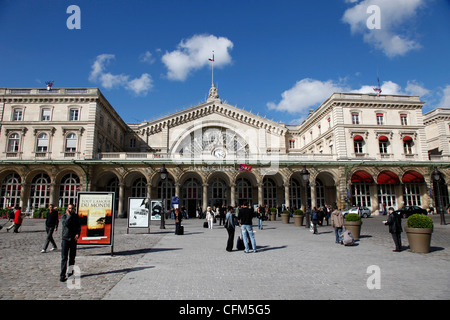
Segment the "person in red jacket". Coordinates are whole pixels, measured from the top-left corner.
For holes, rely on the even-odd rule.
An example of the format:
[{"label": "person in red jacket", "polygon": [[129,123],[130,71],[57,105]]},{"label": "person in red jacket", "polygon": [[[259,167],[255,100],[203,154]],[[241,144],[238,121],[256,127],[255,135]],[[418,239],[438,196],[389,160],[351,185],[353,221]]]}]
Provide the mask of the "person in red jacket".
[{"label": "person in red jacket", "polygon": [[18,233],[18,229],[19,229],[22,223],[21,207],[19,206],[15,206],[15,210],[14,225],[14,233]]}]

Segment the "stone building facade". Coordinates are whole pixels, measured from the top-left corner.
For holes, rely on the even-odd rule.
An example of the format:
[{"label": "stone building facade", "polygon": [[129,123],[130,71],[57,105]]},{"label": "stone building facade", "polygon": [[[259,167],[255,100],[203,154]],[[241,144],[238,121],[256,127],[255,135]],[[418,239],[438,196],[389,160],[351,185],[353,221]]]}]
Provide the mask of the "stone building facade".
[{"label": "stone building facade", "polygon": [[[375,213],[383,206],[419,205],[426,208],[434,203],[434,188],[431,174],[436,166],[443,175],[442,188],[444,203],[448,205],[448,182],[450,175],[449,146],[450,122],[448,109],[436,109],[423,116],[422,109],[424,103],[416,96],[334,93],[300,124],[294,125],[275,122],[222,102],[213,84],[206,102],[154,120],[137,123],[125,123],[98,88],[22,89],[0,88],[1,133],[0,138],[0,208],[20,204],[26,211],[53,203],[62,206],[76,201],[76,191],[113,191],[116,195],[116,214],[125,217],[129,197],[147,197],[166,200],[166,206],[170,206],[170,198],[177,196],[192,217],[196,208],[222,204],[232,205],[244,202],[301,208],[329,204],[343,208],[353,205],[367,206]],[[170,175],[166,181],[161,181],[159,171],[164,163]],[[302,173],[304,167],[310,173],[308,181],[304,181]]]}]

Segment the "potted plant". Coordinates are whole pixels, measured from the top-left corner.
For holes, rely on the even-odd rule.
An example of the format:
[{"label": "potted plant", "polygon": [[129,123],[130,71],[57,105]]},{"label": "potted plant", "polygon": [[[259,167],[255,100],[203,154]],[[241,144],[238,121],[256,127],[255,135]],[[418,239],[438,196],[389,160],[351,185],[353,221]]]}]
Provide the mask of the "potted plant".
[{"label": "potted plant", "polygon": [[294,212],[293,219],[294,217],[294,222],[296,226],[303,226],[303,224],[304,214],[302,210],[298,209],[297,208]]},{"label": "potted plant", "polygon": [[359,239],[360,237],[360,232],[362,223],[361,218],[358,214],[354,213],[350,213],[346,215],[345,214],[345,218],[344,225],[346,229],[350,230],[355,240]]},{"label": "potted plant", "polygon": [[431,240],[431,235],[433,231],[433,223],[432,219],[425,215],[419,214],[414,214],[409,216],[407,220],[407,224],[405,228],[405,232],[406,232],[411,251],[418,253],[429,253]]},{"label": "potted plant", "polygon": [[289,223],[290,216],[290,212],[287,210],[285,210],[281,213],[282,223],[287,224]]},{"label": "potted plant", "polygon": [[277,209],[273,207],[271,208],[270,209],[271,217],[271,221],[275,221],[276,219],[276,217]]}]

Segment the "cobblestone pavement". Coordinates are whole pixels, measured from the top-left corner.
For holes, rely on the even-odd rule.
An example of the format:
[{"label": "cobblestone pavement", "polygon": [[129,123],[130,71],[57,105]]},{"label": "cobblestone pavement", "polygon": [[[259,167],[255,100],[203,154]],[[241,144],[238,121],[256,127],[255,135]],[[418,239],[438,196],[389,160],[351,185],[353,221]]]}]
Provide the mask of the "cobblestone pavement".
[{"label": "cobblestone pavement", "polygon": [[[80,289],[69,289],[67,283],[59,283],[60,259],[60,250],[40,254],[45,239],[44,220],[25,219],[20,234],[7,233],[4,228],[0,232],[0,299],[73,299],[77,300],[152,299],[198,300],[211,299],[251,300],[259,299],[450,299],[450,225],[444,226],[439,225],[439,216],[432,216],[435,226],[429,255],[409,252],[406,234],[402,234],[404,251],[397,253],[392,252],[393,242],[387,228],[381,223],[386,217],[374,216],[363,220],[360,240],[351,248],[334,243],[334,232],[330,225],[319,227],[319,235],[312,235],[307,228],[294,226],[293,222],[287,225],[278,220],[265,222],[263,231],[254,226],[258,252],[246,254],[242,251],[225,252],[227,233],[223,227],[216,224],[212,230],[203,228],[203,220],[194,219],[184,220],[185,234],[181,236],[173,235],[174,225],[172,220],[167,221],[165,230],[159,230],[159,223],[152,224],[150,234],[144,229],[134,229],[126,232],[126,219],[116,219],[115,227],[114,256],[110,255],[110,246],[78,246],[76,264],[81,270]],[[379,268],[380,289],[369,289],[367,283],[372,281],[374,274],[367,268],[374,265]],[[54,233],[56,242],[60,244],[60,231]]]}]

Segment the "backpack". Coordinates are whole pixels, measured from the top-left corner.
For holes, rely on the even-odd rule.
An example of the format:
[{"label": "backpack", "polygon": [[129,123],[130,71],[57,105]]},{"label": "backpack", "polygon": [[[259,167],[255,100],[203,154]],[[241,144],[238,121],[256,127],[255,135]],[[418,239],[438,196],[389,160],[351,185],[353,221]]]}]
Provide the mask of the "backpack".
[{"label": "backpack", "polygon": [[343,233],[343,244],[346,246],[350,246],[354,244],[354,238],[350,230],[345,230]]}]

